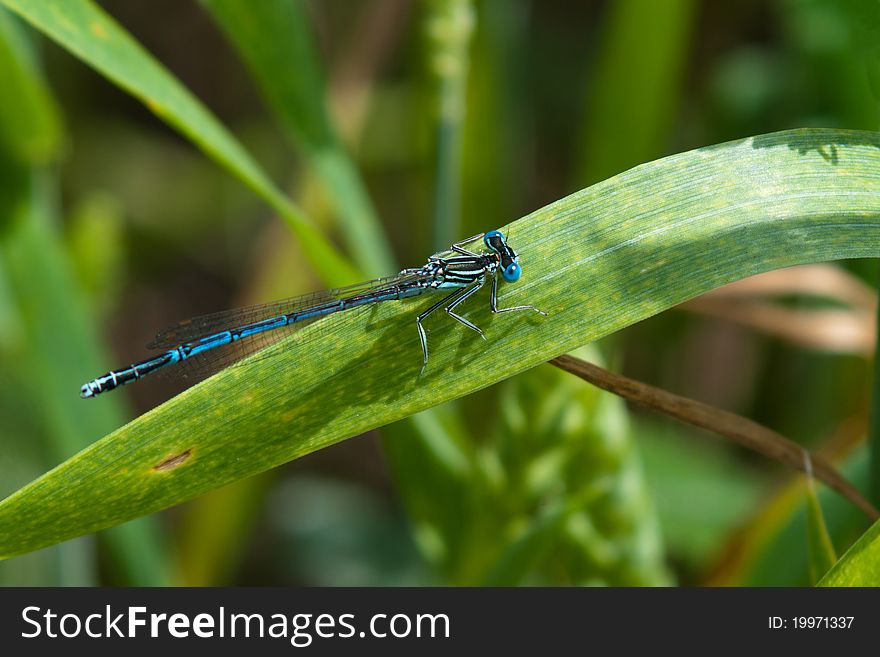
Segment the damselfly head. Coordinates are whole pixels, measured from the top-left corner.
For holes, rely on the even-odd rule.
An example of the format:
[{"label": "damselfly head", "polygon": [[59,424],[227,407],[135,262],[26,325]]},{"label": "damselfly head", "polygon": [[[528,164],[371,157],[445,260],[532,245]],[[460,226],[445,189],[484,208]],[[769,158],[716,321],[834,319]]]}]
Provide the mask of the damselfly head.
[{"label": "damselfly head", "polygon": [[509,246],[503,233],[497,230],[493,230],[486,233],[484,237],[484,242],[488,248],[498,256],[501,268],[502,277],[508,282],[515,282],[521,277],[522,269],[518,262],[518,254]]}]

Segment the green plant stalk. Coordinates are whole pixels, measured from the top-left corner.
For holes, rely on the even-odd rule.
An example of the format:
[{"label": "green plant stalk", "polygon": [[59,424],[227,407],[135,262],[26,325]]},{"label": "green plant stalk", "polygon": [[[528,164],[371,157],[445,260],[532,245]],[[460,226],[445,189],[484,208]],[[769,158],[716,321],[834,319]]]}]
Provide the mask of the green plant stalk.
[{"label": "green plant stalk", "polygon": [[[457,542],[466,532],[463,528],[463,517],[472,506],[477,474],[474,461],[474,450],[458,405],[450,404],[427,410],[386,428],[382,433],[383,449],[390,465],[397,490],[408,510],[414,536],[424,556],[449,578],[451,569],[444,567],[446,558],[464,548]],[[464,42],[465,48],[470,36],[469,15],[460,16],[455,12],[464,4],[434,2],[428,8],[428,28],[425,40],[439,87],[443,89],[436,97],[437,130],[452,126],[452,133],[438,134],[434,182],[434,216],[432,245],[440,250],[462,236],[458,226],[460,207],[461,149],[466,80],[460,75],[442,76],[444,52],[456,66],[468,68],[468,52],[459,53],[454,45],[449,53],[450,42]],[[445,509],[425,505],[425,499],[442,499],[447,501]],[[447,121],[442,117],[444,110],[455,114]],[[449,84],[457,95],[454,99],[449,94]],[[458,515],[459,522],[448,522],[453,515]]]},{"label": "green plant stalk", "polygon": [[814,584],[833,566],[837,559],[833,544],[823,515],[821,506],[812,477],[808,477],[807,484],[807,518],[808,540],[807,539],[811,579]]},{"label": "green plant stalk", "polygon": [[526,93],[529,64],[532,54],[529,48],[528,0],[489,0],[480,3],[469,63],[466,96],[466,120],[463,125],[461,178],[462,182],[462,236],[473,235],[485,230],[486,218],[510,216],[525,205],[529,192],[528,172],[533,163],[528,117],[529,105],[520,101]]},{"label": "green plant stalk", "polygon": [[358,280],[358,273],[319,232],[300,209],[284,195],[235,138],[194,96],[117,23],[91,0],[0,0],[8,8],[131,95],[143,102],[154,114],[180,132],[274,208],[296,234],[310,263],[328,285],[340,285]]},{"label": "green plant stalk", "polygon": [[[382,436],[383,448],[392,470],[396,486],[408,510],[415,538],[426,558],[449,579],[450,573],[446,559],[465,550],[457,542],[466,532],[462,529],[463,520],[474,497],[475,474],[474,452],[458,407],[450,404],[414,415],[408,421],[387,427]],[[439,1],[427,3],[424,40],[436,86],[432,97],[436,135],[436,156],[434,173],[432,249],[440,250],[461,237],[457,229],[460,209],[461,144],[461,125],[465,119],[464,92],[468,54],[455,44],[468,43],[470,30],[457,10],[468,10],[467,3]],[[445,509],[424,505],[426,497],[441,497],[446,500]]]},{"label": "green plant stalk", "polygon": [[[492,491],[499,507],[477,521],[489,530],[484,533],[489,554],[497,555],[490,566],[478,569],[483,584],[510,585],[530,582],[623,585],[656,585],[669,584],[657,517],[631,433],[624,400],[568,375],[557,367],[542,365],[502,385],[500,412],[504,421],[495,435],[499,456],[504,462]],[[595,344],[572,351],[576,357],[601,360]],[[549,564],[543,555],[550,549],[555,556]],[[559,519],[546,523],[556,513]]]},{"label": "green plant stalk", "polygon": [[437,142],[435,167],[435,180],[433,202],[433,227],[432,250],[440,250],[456,240],[455,236],[459,234],[461,189],[459,164],[461,163],[462,145],[461,129],[457,122],[441,118],[438,122],[436,134]]},{"label": "green plant stalk", "polygon": [[580,184],[591,184],[639,163],[666,153],[666,139],[670,133],[681,94],[680,89],[686,65],[697,3],[693,0],[667,0],[661,3],[642,0],[618,0],[610,4],[601,45],[586,100],[577,179]]},{"label": "green plant stalk", "polygon": [[429,0],[426,20],[427,40],[431,72],[436,80],[437,113],[436,136],[436,154],[432,248],[438,250],[446,247],[460,237],[460,218],[462,147],[470,42],[475,20],[475,12],[471,0]]},{"label": "green plant stalk", "polygon": [[[471,393],[721,285],[771,269],[810,262],[880,255],[880,138],[879,134],[831,130],[794,130],[703,148],[643,165],[533,212],[512,227],[524,272],[523,280],[500,289],[500,306],[529,302],[548,313],[492,316],[485,303],[469,303],[467,316],[486,331],[488,342],[439,318],[430,323],[431,362],[423,376],[413,314],[435,299],[383,304],[318,322],[275,346],[271,353],[226,370],[119,429],[0,503],[0,554],[10,556],[152,512],[441,403]],[[336,325],[328,337],[326,321]]]},{"label": "green plant stalk", "polygon": [[[810,532],[804,477],[794,476],[788,484],[769,498],[764,495],[764,503],[748,524],[740,523],[740,536],[735,550],[706,583],[715,586],[805,586],[812,585],[810,555],[803,540]],[[817,497],[821,505],[828,532],[833,544],[842,547],[848,546],[870,526],[863,512],[828,487],[817,487]],[[867,449],[860,446],[849,455],[835,464],[843,476],[861,491],[866,489],[868,478]]]}]

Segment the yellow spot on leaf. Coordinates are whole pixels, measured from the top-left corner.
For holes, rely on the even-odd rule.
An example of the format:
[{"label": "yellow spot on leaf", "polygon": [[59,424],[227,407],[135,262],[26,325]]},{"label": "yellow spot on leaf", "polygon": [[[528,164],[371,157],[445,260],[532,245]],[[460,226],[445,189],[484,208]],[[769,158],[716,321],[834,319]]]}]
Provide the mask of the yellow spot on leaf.
[{"label": "yellow spot on leaf", "polygon": [[147,99],[145,105],[155,114],[161,116],[165,111],[163,106],[159,102],[152,99]]},{"label": "yellow spot on leaf", "polygon": [[90,25],[90,29],[94,36],[100,39],[106,39],[107,33],[103,25],[97,21],[93,21]]}]

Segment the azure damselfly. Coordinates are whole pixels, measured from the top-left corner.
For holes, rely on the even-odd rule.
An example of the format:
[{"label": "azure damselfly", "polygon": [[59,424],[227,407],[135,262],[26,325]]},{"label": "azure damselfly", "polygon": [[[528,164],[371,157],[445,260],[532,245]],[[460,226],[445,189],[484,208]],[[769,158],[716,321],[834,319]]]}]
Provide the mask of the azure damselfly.
[{"label": "azure damselfly", "polygon": [[[441,307],[452,318],[485,338],[481,329],[456,312],[456,308],[490,281],[490,310],[495,313],[529,310],[546,315],[531,305],[497,308],[498,275],[511,284],[519,279],[522,272],[517,255],[500,231],[494,230],[453,244],[450,250],[432,255],[422,267],[402,270],[398,275],[327,291],[309,294],[277,302],[222,312],[183,321],[159,332],[148,348],[164,350],[160,355],[97,377],[81,387],[81,397],[89,398],[142,378],[156,371],[194,361],[210,366],[227,365],[254,352],[241,347],[261,336],[280,335],[283,329],[300,327],[334,313],[389,300],[401,300],[440,290],[454,291],[415,317],[425,367],[428,362],[427,336],[422,322]],[[482,237],[487,252],[475,253],[463,247]]]}]

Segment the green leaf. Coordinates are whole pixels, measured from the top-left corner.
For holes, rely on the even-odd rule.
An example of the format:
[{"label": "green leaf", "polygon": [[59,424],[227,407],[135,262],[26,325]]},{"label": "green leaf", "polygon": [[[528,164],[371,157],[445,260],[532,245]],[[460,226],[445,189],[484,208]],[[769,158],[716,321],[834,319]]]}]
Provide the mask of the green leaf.
[{"label": "green leaf", "polygon": [[831,568],[837,559],[835,552],[822,511],[821,505],[811,476],[807,485],[807,512],[808,546],[811,580],[815,583]]},{"label": "green leaf", "polygon": [[[110,430],[126,416],[120,399],[103,407],[83,408],[67,391],[76,386],[82,367],[94,368],[102,361],[96,333],[89,323],[81,292],[73,283],[74,279],[58,236],[51,226],[50,193],[42,176],[33,176],[33,189],[23,188],[18,212],[0,238],[0,262],[15,294],[27,338],[25,359],[28,370],[27,380],[34,388],[28,390],[39,409],[39,418],[49,435],[53,463],[80,450],[90,442],[95,434]],[[140,585],[160,585],[168,582],[159,530],[151,518],[113,528],[105,537],[128,582]]]},{"label": "green leaf", "polygon": [[[57,194],[52,177],[38,167],[52,161],[62,140],[61,125],[53,98],[41,81],[39,70],[13,17],[0,7],[0,77],[4,82],[7,100],[0,102],[0,199],[0,220],[4,223],[0,236],[0,277],[8,287],[0,313],[4,317],[0,329],[5,329],[4,367],[16,365],[25,370],[24,385],[16,385],[19,398],[10,397],[20,418],[31,416],[48,438],[47,462],[56,463],[88,445],[96,435],[118,426],[125,416],[121,398],[102,408],[84,409],[61,391],[75,385],[84,364],[94,368],[101,360],[98,333],[89,324],[87,307],[71,273],[71,267],[57,231],[58,219],[53,201]],[[149,517],[109,530],[103,538],[129,584],[156,585],[167,583],[167,569],[158,528]],[[62,555],[68,566],[60,571],[79,574],[79,579],[61,581],[65,584],[86,584],[92,582],[93,541],[65,545]],[[15,440],[14,423],[6,422],[13,433],[2,435],[4,441]],[[14,453],[11,445],[3,444],[3,453]]]},{"label": "green leaf", "polygon": [[0,503],[0,554],[10,556],[154,511],[443,402],[466,395],[728,282],[775,268],[810,262],[880,255],[880,134],[833,130],[798,130],[765,135],[688,152],[645,164],[552,204],[507,227],[514,247],[520,252],[524,275],[516,285],[501,284],[500,306],[531,303],[548,313],[546,318],[528,312],[491,316],[484,292],[461,310],[487,333],[488,343],[441,315],[429,319],[431,360],[423,376],[413,316],[437,298],[374,306],[333,316],[299,331],[266,353],[223,372],[126,425]]},{"label": "green leaf", "polygon": [[[784,487],[766,500],[748,524],[740,524],[735,539],[721,553],[724,559],[716,564],[716,571],[705,583],[716,586],[807,586],[811,584],[809,551],[805,541],[809,531],[805,486],[801,476],[797,475]],[[821,485],[817,491],[832,542],[839,546],[849,546],[868,528],[869,522],[861,511],[834,491]],[[868,463],[867,450],[861,446],[844,459],[835,463],[840,472],[860,490],[866,489]]]},{"label": "green leaf", "polygon": [[382,275],[394,267],[394,260],[382,233],[381,226],[357,170],[336,135],[325,102],[325,88],[301,0],[202,0],[232,41],[247,64],[268,104],[293,142],[305,152],[313,170],[322,182],[330,202],[336,206],[342,226],[341,235],[361,270],[372,277]]},{"label": "green leaf", "polygon": [[875,587],[880,586],[880,521],[878,521],[852,546],[820,581],[818,586],[866,586]]},{"label": "green leaf", "polygon": [[697,4],[694,0],[667,0],[661,3],[641,0],[618,0],[610,4],[602,44],[597,58],[596,69],[590,78],[585,120],[581,137],[582,144],[579,181],[583,184],[600,180],[647,159],[663,154],[682,95],[679,90],[685,69]]},{"label": "green leaf", "polygon": [[211,113],[174,77],[117,23],[97,5],[89,0],[0,0],[7,7],[21,16],[39,30],[142,102],[161,119],[179,131],[266,201],[287,221],[303,245],[304,252],[320,275],[330,284],[349,282],[354,278],[354,271],[308,220],[306,216],[281,192],[241,145]]},{"label": "green leaf", "polygon": [[4,10],[0,9],[0,78],[3,82],[4,98],[15,100],[0,102],[0,142],[22,165],[37,165],[48,164],[57,156],[62,140],[62,129],[57,107],[38,71],[21,30],[15,19]]}]

